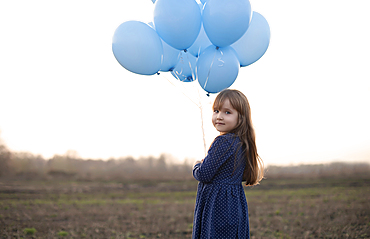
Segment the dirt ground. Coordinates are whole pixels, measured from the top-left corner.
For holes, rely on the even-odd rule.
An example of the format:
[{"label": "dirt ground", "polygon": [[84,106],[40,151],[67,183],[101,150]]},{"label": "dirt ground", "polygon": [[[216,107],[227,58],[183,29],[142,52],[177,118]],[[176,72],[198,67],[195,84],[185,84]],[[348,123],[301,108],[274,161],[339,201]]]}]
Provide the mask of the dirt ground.
[{"label": "dirt ground", "polygon": [[[192,224],[197,182],[193,180],[179,181],[124,181],[120,182],[74,181],[66,179],[50,180],[6,180],[0,179],[0,238],[140,238],[191,238]],[[249,209],[251,238],[370,238],[370,177],[304,179],[264,179],[260,185],[250,188],[245,188]]]}]

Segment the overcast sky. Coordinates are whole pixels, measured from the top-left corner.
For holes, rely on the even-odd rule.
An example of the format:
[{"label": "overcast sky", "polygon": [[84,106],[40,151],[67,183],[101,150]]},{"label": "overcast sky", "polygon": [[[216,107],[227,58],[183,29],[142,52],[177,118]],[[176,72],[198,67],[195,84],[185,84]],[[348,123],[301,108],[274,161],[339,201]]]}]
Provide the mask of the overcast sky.
[{"label": "overcast sky", "polygon": [[[111,157],[130,156],[136,157],[166,153],[181,161],[187,158],[194,160],[204,157],[202,123],[199,105],[203,107],[206,148],[217,134],[211,124],[211,103],[215,96],[207,97],[196,81],[182,86],[170,73],[148,76],[134,74],[121,67],[114,57],[112,51],[112,39],[115,29],[122,23],[129,20],[138,20],[146,23],[151,22],[154,6],[151,0],[89,1],[85,0],[73,1],[20,0],[16,1],[1,1],[0,6],[0,128],[2,141],[13,151],[26,151],[49,158],[56,154],[64,154],[68,150],[75,150],[82,158],[107,159]],[[252,10],[261,13],[269,23],[271,31],[271,41],[266,54],[254,64],[241,68],[237,80],[230,88],[241,90],[250,100],[259,153],[266,164],[292,164],[329,162],[334,160],[357,161],[370,161],[370,70],[370,35],[367,28],[370,21],[367,0],[342,1],[326,0],[297,1],[251,0]]]}]

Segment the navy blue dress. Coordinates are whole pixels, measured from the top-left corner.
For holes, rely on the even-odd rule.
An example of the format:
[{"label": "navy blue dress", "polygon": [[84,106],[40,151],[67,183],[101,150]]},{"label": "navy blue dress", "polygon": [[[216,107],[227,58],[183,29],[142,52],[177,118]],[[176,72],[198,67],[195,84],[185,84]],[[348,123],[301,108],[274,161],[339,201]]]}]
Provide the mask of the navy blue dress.
[{"label": "navy blue dress", "polygon": [[195,179],[199,181],[197,193],[194,217],[192,239],[214,239],[218,238],[223,239],[236,238],[249,239],[249,222],[247,202],[242,184],[243,173],[245,166],[245,160],[240,145],[240,139],[233,134],[225,134],[217,137],[212,144],[203,162],[195,165],[193,169],[193,175]]}]

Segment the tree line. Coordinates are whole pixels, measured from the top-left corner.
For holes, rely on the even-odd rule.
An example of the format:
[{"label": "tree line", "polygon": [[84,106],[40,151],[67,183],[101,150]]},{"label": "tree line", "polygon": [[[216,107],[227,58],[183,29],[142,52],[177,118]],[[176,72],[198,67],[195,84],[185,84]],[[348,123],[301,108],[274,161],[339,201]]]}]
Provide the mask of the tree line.
[{"label": "tree line", "polygon": [[66,178],[80,180],[134,180],[141,179],[146,180],[157,179],[168,179],[180,180],[192,178],[191,162],[185,160],[184,163],[176,163],[171,155],[163,154],[157,157],[151,156],[141,157],[137,159],[130,156],[117,158],[111,158],[106,160],[86,159],[81,159],[75,151],[68,151],[63,155],[55,155],[49,159],[44,159],[41,155],[37,155],[27,152],[12,152],[7,148],[5,144],[0,141],[0,178],[50,179],[55,178]]},{"label": "tree line", "polygon": [[[77,152],[73,151],[68,151],[63,155],[55,155],[49,159],[45,159],[41,156],[26,152],[11,152],[0,139],[0,178],[37,179],[61,179],[84,180],[188,180],[192,180],[192,160],[186,160],[182,163],[175,161],[171,155],[163,154],[157,157],[151,156],[141,157],[137,159],[129,156],[104,160],[83,159],[78,156]],[[335,162],[330,164],[303,165],[287,166],[277,166],[271,165],[265,168],[265,172],[266,178],[303,178],[331,177],[336,176],[341,177],[369,175],[370,169],[370,164],[366,163],[347,163]]]}]

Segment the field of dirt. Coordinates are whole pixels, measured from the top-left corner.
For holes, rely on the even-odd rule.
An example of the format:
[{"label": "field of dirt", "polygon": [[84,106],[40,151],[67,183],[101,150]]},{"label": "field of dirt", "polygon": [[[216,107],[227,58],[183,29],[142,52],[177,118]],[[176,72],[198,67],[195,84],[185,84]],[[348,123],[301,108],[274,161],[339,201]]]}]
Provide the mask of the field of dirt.
[{"label": "field of dirt", "polygon": [[[177,181],[75,181],[63,179],[53,180],[13,180],[0,180],[0,238],[142,238],[191,238],[192,224],[197,182],[193,180]],[[251,238],[370,238],[370,177],[364,177],[305,179],[265,179],[257,186],[245,189],[249,206]]]}]

